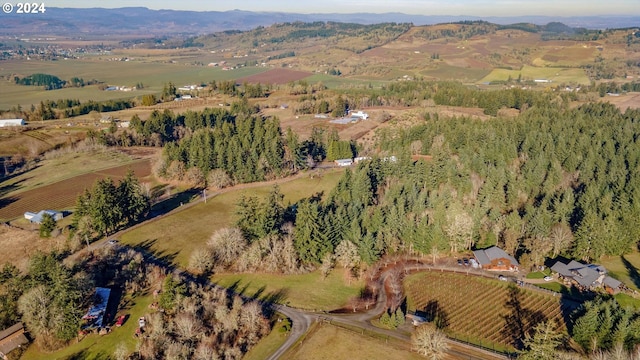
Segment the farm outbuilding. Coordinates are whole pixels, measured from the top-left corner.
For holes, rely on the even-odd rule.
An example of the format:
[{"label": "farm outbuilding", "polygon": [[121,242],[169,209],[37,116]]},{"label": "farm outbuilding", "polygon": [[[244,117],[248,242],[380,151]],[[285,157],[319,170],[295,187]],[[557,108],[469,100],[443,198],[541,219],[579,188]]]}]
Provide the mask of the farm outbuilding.
[{"label": "farm outbuilding", "polygon": [[7,354],[19,347],[23,345],[28,343],[29,341],[25,335],[24,327],[22,323],[18,323],[0,332],[0,359],[6,359]]},{"label": "farm outbuilding", "polygon": [[56,221],[63,220],[61,219],[65,216],[62,212],[51,210],[42,210],[37,213],[27,212],[24,213],[25,220],[26,219],[33,223],[41,223],[45,214],[51,215],[50,216]]},{"label": "farm outbuilding", "polygon": [[111,289],[107,288],[97,287],[95,290],[93,304],[87,313],[81,318],[86,321],[86,325],[83,327],[88,329],[95,328],[102,328],[109,300]]},{"label": "farm outbuilding", "polygon": [[519,267],[519,264],[514,257],[508,254],[503,250],[495,246],[481,250],[476,250],[473,252],[476,259],[481,268],[486,270],[501,271],[517,271]]},{"label": "farm outbuilding", "polygon": [[22,126],[25,126],[26,124],[25,120],[23,119],[0,119],[0,127]]}]

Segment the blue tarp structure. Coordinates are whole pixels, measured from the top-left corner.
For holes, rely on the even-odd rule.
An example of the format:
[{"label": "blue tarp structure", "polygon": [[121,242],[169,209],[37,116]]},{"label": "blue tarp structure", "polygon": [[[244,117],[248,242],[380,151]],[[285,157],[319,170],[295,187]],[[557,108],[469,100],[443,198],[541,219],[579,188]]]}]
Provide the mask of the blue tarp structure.
[{"label": "blue tarp structure", "polygon": [[103,323],[108,303],[111,290],[109,288],[105,288],[97,287],[94,296],[94,300],[93,304],[86,314],[81,318],[87,321],[87,324],[83,327],[88,328],[99,328],[103,327]]}]

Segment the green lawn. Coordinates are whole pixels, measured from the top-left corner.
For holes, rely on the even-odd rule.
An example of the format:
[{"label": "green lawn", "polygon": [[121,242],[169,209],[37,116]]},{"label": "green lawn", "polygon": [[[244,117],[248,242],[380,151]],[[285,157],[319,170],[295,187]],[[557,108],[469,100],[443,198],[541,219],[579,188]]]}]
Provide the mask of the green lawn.
[{"label": "green lawn", "polygon": [[640,291],[640,254],[637,250],[630,253],[622,256],[606,256],[601,259],[600,264],[608,270],[609,275],[623,282],[628,288]]},{"label": "green lawn", "polygon": [[[135,246],[143,246],[156,253],[157,256],[162,257],[184,268],[188,263],[188,259],[194,249],[205,244],[212,234],[217,230],[224,227],[232,226],[235,220],[235,211],[237,203],[242,196],[256,196],[263,199],[273,187],[269,185],[251,188],[228,192],[208,199],[207,203],[201,203],[184,210],[134,229],[123,234],[120,240],[125,244]],[[280,189],[284,197],[285,204],[292,203],[321,192],[328,193],[333,189],[342,175],[341,171],[324,173],[321,177],[311,178],[307,176],[281,184]]]},{"label": "green lawn", "polygon": [[546,276],[549,276],[551,273],[551,269],[547,267],[542,271],[531,272],[526,275],[526,278],[529,279],[542,279]]},{"label": "green lawn", "polygon": [[322,279],[319,271],[298,275],[256,274],[251,273],[245,274],[230,273],[226,274],[217,274],[211,277],[213,281],[224,287],[234,287],[246,295],[253,296],[257,294],[263,298],[277,298],[279,302],[296,308],[321,311],[335,310],[344,306],[350,298],[357,296],[364,284],[359,281],[354,281],[348,284],[343,269],[334,269],[326,279]]}]

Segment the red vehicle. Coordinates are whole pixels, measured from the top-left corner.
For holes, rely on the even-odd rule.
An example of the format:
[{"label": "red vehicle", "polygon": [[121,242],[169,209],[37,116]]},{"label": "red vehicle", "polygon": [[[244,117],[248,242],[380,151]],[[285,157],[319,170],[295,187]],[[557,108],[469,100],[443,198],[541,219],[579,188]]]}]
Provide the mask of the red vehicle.
[{"label": "red vehicle", "polygon": [[122,315],[118,317],[116,322],[115,325],[117,327],[121,327],[125,321],[126,319],[126,315]]}]

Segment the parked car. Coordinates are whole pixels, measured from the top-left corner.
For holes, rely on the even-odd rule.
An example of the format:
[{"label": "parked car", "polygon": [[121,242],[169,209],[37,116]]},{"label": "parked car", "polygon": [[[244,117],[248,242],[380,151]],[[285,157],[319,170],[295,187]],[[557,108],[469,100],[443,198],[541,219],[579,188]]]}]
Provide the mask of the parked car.
[{"label": "parked car", "polygon": [[469,261],[472,267],[474,268],[478,268],[479,266],[478,262],[474,259],[472,257]]},{"label": "parked car", "polygon": [[469,259],[465,258],[463,258],[463,263],[465,266],[469,266]]},{"label": "parked car", "polygon": [[551,276],[545,276],[543,279],[548,282],[548,281],[552,281],[553,279],[553,277]]},{"label": "parked car", "polygon": [[109,245],[114,245],[118,243],[118,240],[114,239],[110,239],[108,242]]},{"label": "parked car", "polygon": [[503,276],[504,275],[499,275],[498,278],[500,281],[506,281],[508,280],[507,277]]},{"label": "parked car", "polygon": [[124,323],[126,319],[126,315],[122,315],[118,317],[116,322],[115,325],[117,327],[121,327]]},{"label": "parked car", "polygon": [[457,265],[462,266],[463,264],[463,263],[462,259],[457,259]]}]

